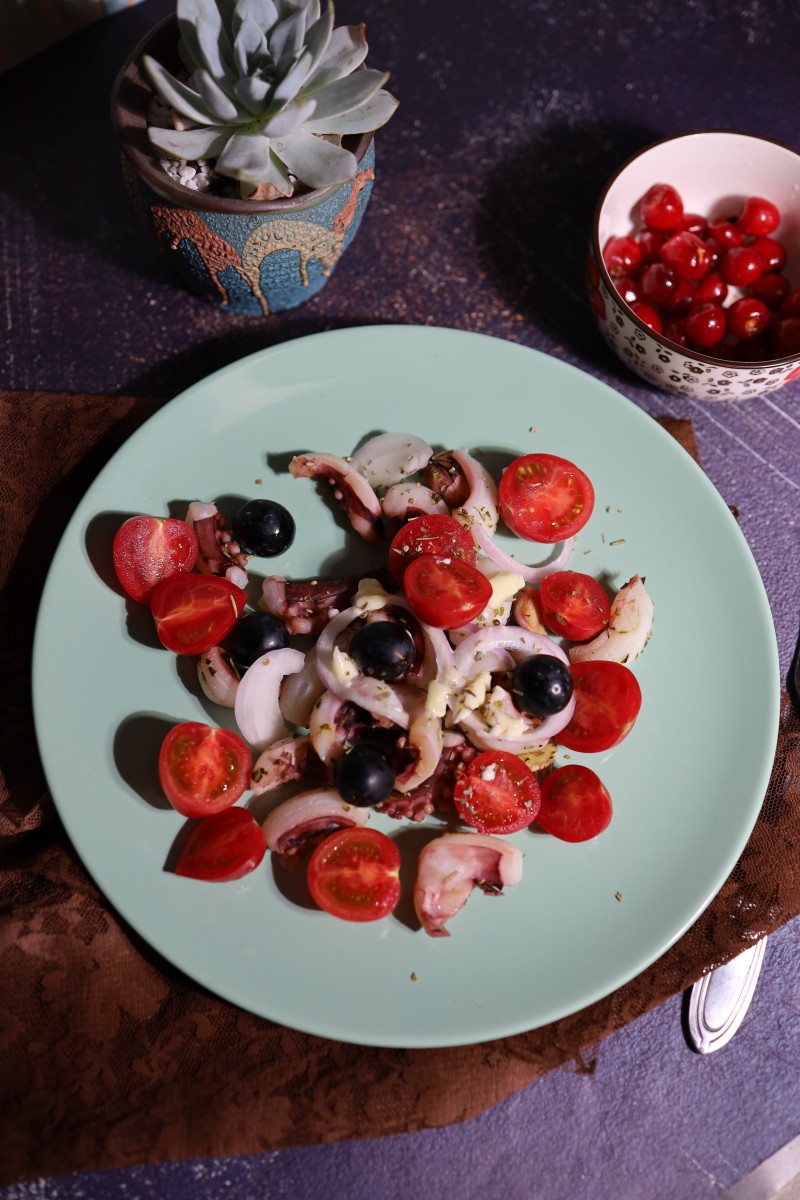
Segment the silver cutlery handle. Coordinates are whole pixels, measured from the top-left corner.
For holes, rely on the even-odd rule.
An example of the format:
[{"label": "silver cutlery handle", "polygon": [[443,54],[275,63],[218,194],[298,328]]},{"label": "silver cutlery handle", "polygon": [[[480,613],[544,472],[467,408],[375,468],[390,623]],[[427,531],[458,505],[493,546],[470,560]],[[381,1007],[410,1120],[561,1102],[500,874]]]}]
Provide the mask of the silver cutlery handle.
[{"label": "silver cutlery handle", "polygon": [[764,954],[767,938],[765,937],[727,963],[717,968],[693,985],[690,991],[688,1014],[688,1036],[695,1049],[702,1054],[709,1054],[721,1048],[733,1037],[744,1019],[755,989]]}]

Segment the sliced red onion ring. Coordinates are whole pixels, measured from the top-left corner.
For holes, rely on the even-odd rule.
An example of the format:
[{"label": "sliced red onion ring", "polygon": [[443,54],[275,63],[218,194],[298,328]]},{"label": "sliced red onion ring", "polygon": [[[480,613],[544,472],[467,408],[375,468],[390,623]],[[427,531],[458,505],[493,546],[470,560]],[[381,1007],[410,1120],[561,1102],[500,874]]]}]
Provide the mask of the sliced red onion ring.
[{"label": "sliced red onion ring", "polygon": [[470,742],[482,750],[504,750],[515,753],[543,745],[556,736],[571,721],[575,708],[575,697],[573,696],[563,710],[544,719],[539,726],[530,725],[524,733],[503,730],[503,719],[515,726],[522,722],[527,726],[527,719],[517,711],[509,694],[503,689],[498,689],[502,694],[502,705],[498,707],[495,688],[491,705],[492,716],[496,723],[489,724],[480,716],[480,710],[472,710],[459,716],[457,726],[467,731]]},{"label": "sliced red onion ring", "polygon": [[[455,652],[456,689],[462,688],[479,675],[507,669],[522,658],[541,653],[551,655],[568,665],[568,658],[559,645],[548,637],[515,627],[500,627],[480,631],[464,639]],[[513,752],[548,741],[564,728],[574,714],[575,700],[574,695],[562,711],[546,718],[535,726],[515,708],[508,693],[501,689],[501,706],[491,709],[495,720],[489,723],[482,717],[480,707],[459,714],[455,723],[467,731],[471,742],[482,749],[508,750]],[[523,733],[510,728],[503,732],[503,725],[518,725],[522,721],[527,727]]]},{"label": "sliced red onion ring", "polygon": [[498,566],[504,570],[520,574],[527,585],[536,585],[553,572],[563,570],[571,556],[574,544],[574,538],[569,538],[564,541],[557,556],[548,563],[537,566],[529,566],[522,563],[499,547],[488,530],[477,521],[468,526],[477,547]]},{"label": "sliced red onion ring", "polygon": [[[567,656],[558,644],[549,637],[514,626],[484,628],[463,639],[455,650],[454,661],[456,686],[460,686],[479,673],[508,668],[501,665],[502,659],[498,656],[501,651],[514,656],[514,661],[539,653],[551,654],[568,664]],[[498,662],[496,666],[488,665],[493,662]]]},{"label": "sliced red onion ring", "polygon": [[349,626],[364,616],[361,608],[347,608],[326,625],[317,642],[317,672],[324,686],[337,697],[364,708],[374,716],[407,730],[409,725],[408,702],[410,689],[400,684],[392,684],[357,672],[351,675],[344,674],[336,659],[337,640]]},{"label": "sliced red onion ring", "polygon": [[391,486],[382,499],[382,508],[386,516],[406,520],[419,515],[439,513],[449,514],[450,509],[442,497],[420,482],[408,482]]},{"label": "sliced red onion ring", "polygon": [[652,633],[654,608],[652,600],[645,588],[643,579],[636,574],[619,591],[612,602],[608,627],[590,642],[572,646],[569,652],[570,661],[576,663],[593,660],[605,660],[623,663],[634,661],[644,649]]},{"label": "sliced red onion ring", "polygon": [[373,488],[388,487],[403,481],[424,467],[433,454],[432,447],[418,436],[404,433],[383,433],[369,439],[350,458],[351,466],[361,474]]},{"label": "sliced red onion ring", "polygon": [[497,487],[492,477],[485,467],[464,448],[451,451],[451,456],[464,473],[469,489],[469,493],[465,501],[452,511],[452,515],[471,530],[476,526],[486,529],[491,534],[496,530],[499,520]]},{"label": "sliced red onion ring", "polygon": [[287,647],[271,651],[253,663],[242,676],[236,693],[234,711],[236,721],[242,736],[254,749],[263,750],[278,739],[286,736],[287,730],[279,703],[280,686],[285,676],[301,670],[304,666],[305,656],[298,650]]},{"label": "sliced red onion ring", "polygon": [[414,762],[411,768],[397,777],[395,784],[396,790],[404,794],[413,790],[432,776],[440,760],[443,744],[442,720],[430,708],[423,704],[410,722],[407,744],[414,754]]},{"label": "sliced red onion ring", "polygon": [[223,707],[233,709],[240,679],[227,653],[219,646],[214,646],[199,657],[197,665],[198,679],[201,687],[207,698]]},{"label": "sliced red onion ring", "polygon": [[286,677],[280,689],[279,702],[282,714],[286,721],[298,727],[307,728],[313,706],[325,689],[318,675],[316,665],[316,650],[313,646],[305,655],[305,661],[301,670]]},{"label": "sliced red onion ring", "polygon": [[332,692],[325,690],[315,703],[310,714],[308,725],[310,742],[319,759],[326,765],[332,762],[336,754],[340,752],[343,739],[340,729],[341,715],[348,704]]}]

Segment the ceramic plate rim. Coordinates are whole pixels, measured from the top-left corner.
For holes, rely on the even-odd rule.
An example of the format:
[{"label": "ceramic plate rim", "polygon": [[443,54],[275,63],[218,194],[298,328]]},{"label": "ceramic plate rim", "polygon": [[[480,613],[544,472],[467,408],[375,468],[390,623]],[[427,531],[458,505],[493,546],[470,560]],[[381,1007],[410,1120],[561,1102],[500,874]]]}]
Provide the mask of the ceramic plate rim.
[{"label": "ceramic plate rim", "polygon": [[[452,366],[461,354],[480,363],[503,359],[523,376],[556,373],[582,397],[587,390],[609,404],[609,410],[638,436],[676,447],[664,452],[701,492],[715,521],[725,522],[726,505],[708,478],[677,445],[643,410],[604,383],[569,364],[535,350],[493,336],[434,326],[391,325],[354,327],[310,335],[255,352],[198,381],[157,411],[121,446],[88,489],[67,526],[50,569],[37,620],[33,665],[34,716],[41,756],[56,806],[81,859],[96,880],[105,878],[98,862],[100,850],[94,846],[74,798],[65,794],[59,780],[58,756],[48,724],[52,716],[48,694],[49,667],[43,660],[43,645],[51,640],[57,592],[95,502],[119,466],[152,443],[158,431],[196,403],[203,403],[211,390],[239,375],[241,379],[258,378],[264,363],[278,365],[281,357],[310,364],[328,351],[352,353],[359,371],[384,350],[405,354],[412,341],[431,355]],[[736,829],[727,840],[724,854],[718,854],[708,875],[707,887],[655,945],[633,955],[624,967],[592,986],[581,985],[566,1008],[526,1006],[500,1021],[488,1014],[456,1025],[450,1033],[443,1032],[441,1020],[426,1029],[423,1015],[420,1028],[361,1033],[352,1022],[322,1016],[293,1018],[285,1003],[255,999],[253,994],[232,994],[226,982],[215,978],[213,968],[180,951],[154,927],[152,915],[132,910],[129,902],[119,902],[107,880],[98,886],[115,909],[158,953],[197,982],[244,1009],[308,1033],[366,1045],[412,1048],[451,1046],[490,1040],[530,1030],[573,1012],[605,996],[646,968],[683,934],[715,896],[731,871],[756,821],[771,770],[778,725],[779,675],[772,619],[757,567],[739,530],[739,560],[735,568],[745,576],[754,598],[758,635],[765,646],[763,688],[776,697],[772,711],[764,715],[757,767],[753,771],[753,794]]]}]

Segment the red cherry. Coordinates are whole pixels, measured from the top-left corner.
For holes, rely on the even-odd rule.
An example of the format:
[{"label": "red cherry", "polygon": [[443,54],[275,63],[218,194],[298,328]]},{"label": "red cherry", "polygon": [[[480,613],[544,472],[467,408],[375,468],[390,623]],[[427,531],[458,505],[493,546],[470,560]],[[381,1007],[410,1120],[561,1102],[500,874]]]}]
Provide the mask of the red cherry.
[{"label": "red cherry", "polygon": [[702,215],[694,213],[685,213],[679,228],[696,234],[701,237],[708,232],[708,221]]},{"label": "red cherry", "polygon": [[800,287],[789,292],[781,306],[781,311],[782,315],[793,316],[800,316]]},{"label": "red cherry", "polygon": [[725,249],[713,238],[709,236],[705,239],[706,245],[709,255],[709,272],[712,273],[719,271],[719,264]]},{"label": "red cherry", "polygon": [[664,263],[659,262],[648,264],[644,269],[641,276],[642,296],[652,304],[660,305],[667,303],[676,293],[679,281],[674,271]]},{"label": "red cherry", "polygon": [[771,326],[769,334],[770,345],[775,357],[789,357],[800,353],[800,317],[796,316],[782,317]]},{"label": "red cherry", "polygon": [[636,237],[642,253],[642,263],[646,264],[650,262],[660,261],[660,249],[666,239],[666,235],[652,230],[643,230]]},{"label": "red cherry", "polygon": [[709,225],[709,236],[723,249],[740,246],[744,239],[743,232],[730,221],[716,220]]},{"label": "red cherry", "polygon": [[705,349],[714,347],[722,340],[726,331],[726,322],[725,313],[721,306],[708,302],[696,306],[688,315],[686,319],[686,330],[688,338],[698,346]]},{"label": "red cherry", "polygon": [[684,347],[688,344],[685,321],[680,319],[669,321],[664,325],[663,336],[679,346]]},{"label": "red cherry", "polygon": [[614,279],[614,286],[624,302],[630,305],[641,298],[641,289],[637,281],[627,276],[622,276]]},{"label": "red cherry", "polygon": [[681,231],[668,239],[661,248],[661,260],[673,269],[682,280],[698,280],[708,272],[710,265],[710,255],[705,242],[693,232]]},{"label": "red cherry", "polygon": [[603,250],[603,260],[609,273],[613,279],[618,276],[630,276],[636,274],[641,263],[642,257],[641,248],[633,237],[629,236],[613,237],[608,240]]},{"label": "red cherry", "polygon": [[752,288],[753,295],[760,299],[771,309],[778,310],[789,296],[791,287],[790,282],[785,275],[774,273],[766,273],[753,283]]},{"label": "red cherry", "polygon": [[637,301],[630,305],[631,309],[642,322],[659,335],[662,331],[662,321],[656,309],[649,304],[643,301]]},{"label": "red cherry", "polygon": [[757,197],[751,197],[745,200],[741,213],[737,220],[738,227],[747,235],[757,237],[770,234],[777,228],[780,222],[780,213],[775,204],[768,200]]},{"label": "red cherry", "polygon": [[782,243],[772,237],[757,237],[751,244],[751,248],[757,252],[764,261],[767,270],[781,270],[787,261],[787,252]]},{"label": "red cherry", "polygon": [[738,339],[748,340],[762,334],[769,324],[770,314],[768,307],[762,300],[751,296],[747,296],[734,301],[727,309],[728,330]]},{"label": "red cherry", "polygon": [[647,192],[640,202],[640,212],[642,220],[646,227],[653,230],[668,232],[678,229],[683,218],[684,212],[682,199],[676,189],[668,184],[659,183],[652,186]]},{"label": "red cherry", "polygon": [[689,280],[681,279],[672,296],[664,302],[663,308],[670,316],[681,316],[686,314],[698,300],[697,284]]},{"label": "red cherry", "polygon": [[730,248],[723,256],[721,264],[721,273],[724,280],[731,285],[740,287],[751,286],[764,272],[764,261],[751,246],[743,246]]},{"label": "red cherry", "polygon": [[697,285],[697,297],[699,302],[710,302],[722,304],[728,295],[728,287],[719,274],[713,273],[705,276]]}]

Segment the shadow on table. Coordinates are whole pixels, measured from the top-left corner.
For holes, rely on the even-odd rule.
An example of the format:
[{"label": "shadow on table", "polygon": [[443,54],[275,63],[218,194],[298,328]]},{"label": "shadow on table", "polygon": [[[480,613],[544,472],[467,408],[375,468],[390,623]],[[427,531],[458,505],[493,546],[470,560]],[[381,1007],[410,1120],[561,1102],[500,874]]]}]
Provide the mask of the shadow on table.
[{"label": "shadow on table", "polygon": [[596,335],[585,298],[585,267],[595,207],[606,182],[627,158],[662,135],[648,127],[594,122],[552,125],[512,150],[491,175],[476,210],[476,238],[483,268],[509,304],[538,326],[548,329],[558,342],[569,346],[579,355],[611,367],[616,359]]}]

